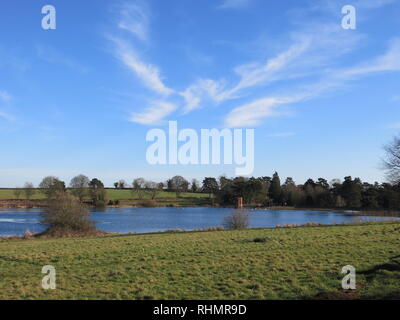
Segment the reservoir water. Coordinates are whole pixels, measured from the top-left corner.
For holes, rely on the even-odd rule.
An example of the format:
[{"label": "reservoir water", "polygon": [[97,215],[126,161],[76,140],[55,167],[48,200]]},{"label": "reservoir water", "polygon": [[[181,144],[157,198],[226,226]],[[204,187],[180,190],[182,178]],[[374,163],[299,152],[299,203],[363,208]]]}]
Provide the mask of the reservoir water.
[{"label": "reservoir water", "polygon": [[[224,217],[231,213],[234,209],[201,207],[189,208],[109,208],[103,211],[95,211],[91,213],[98,229],[110,232],[127,233],[144,233],[157,232],[174,229],[192,230],[210,227],[222,226]],[[250,214],[250,227],[257,228],[273,227],[286,224],[304,224],[310,222],[314,222],[322,224],[334,224],[351,223],[365,221],[379,221],[399,219],[391,217],[359,216],[349,212],[338,212],[295,210],[247,210]],[[40,224],[42,209],[0,209],[0,236],[22,235],[27,230],[34,232],[43,231],[45,227]]]}]

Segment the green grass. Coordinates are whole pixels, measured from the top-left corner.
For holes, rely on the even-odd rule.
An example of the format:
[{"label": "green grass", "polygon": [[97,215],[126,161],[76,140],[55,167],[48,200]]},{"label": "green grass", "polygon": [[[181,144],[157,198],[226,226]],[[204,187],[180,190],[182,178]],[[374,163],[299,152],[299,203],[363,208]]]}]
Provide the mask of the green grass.
[{"label": "green grass", "polygon": [[[399,297],[400,287],[400,223],[381,223],[364,225],[297,228],[260,229],[233,231],[149,234],[145,235],[115,235],[87,238],[12,240],[0,240],[0,299],[296,299],[320,297],[375,298]],[[357,269],[357,290],[346,294],[341,288],[341,268],[349,263]],[[53,265],[57,272],[57,290],[43,290],[40,285],[42,277],[41,268],[45,265]]]},{"label": "green grass", "polygon": [[[129,190],[111,189],[107,189],[107,198],[111,200],[119,200],[138,199],[138,196],[136,192],[132,194],[133,193]],[[177,193],[173,192],[162,191],[156,194],[156,200],[159,199],[171,199],[176,198],[176,194]],[[182,198],[208,198],[209,196],[208,194],[200,193],[181,193],[180,196]],[[145,191],[144,193],[143,191],[143,199],[149,199],[152,197],[151,196],[150,192]]]},{"label": "green grass", "polygon": [[[128,189],[107,189],[107,200],[129,200],[138,199],[137,193],[133,193]],[[16,199],[13,189],[0,189],[0,200],[5,200]],[[186,198],[205,199],[209,197],[209,194],[197,193],[183,193],[179,196],[182,198]],[[156,194],[156,199],[171,199],[176,198],[176,192],[171,192],[163,191]],[[32,199],[43,199],[46,197],[38,191],[36,191]],[[151,196],[149,192],[145,191],[143,194],[143,199],[150,199]],[[22,191],[20,199],[26,199]]]},{"label": "green grass", "polygon": [[[0,200],[12,200],[16,199],[15,195],[14,194],[14,189],[0,189]],[[43,199],[45,198],[43,194],[37,191],[36,191],[34,195],[30,198],[33,199]],[[25,196],[22,191],[19,199],[25,199]]]}]

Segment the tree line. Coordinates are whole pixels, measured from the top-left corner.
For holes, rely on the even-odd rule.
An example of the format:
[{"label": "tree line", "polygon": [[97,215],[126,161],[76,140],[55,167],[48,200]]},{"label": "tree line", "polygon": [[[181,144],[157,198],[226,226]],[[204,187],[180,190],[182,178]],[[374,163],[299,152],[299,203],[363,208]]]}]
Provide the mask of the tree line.
[{"label": "tree line", "polygon": [[349,176],[345,177],[343,181],[336,179],[329,182],[323,178],[319,178],[315,181],[309,178],[304,184],[296,185],[293,179],[289,177],[282,183],[277,171],[270,177],[247,178],[239,177],[231,179],[221,176],[218,181],[214,178],[204,178],[202,190],[216,195],[216,201],[222,205],[232,205],[238,197],[242,197],[245,203],[266,206],[276,205],[281,206],[360,209],[367,210],[400,210],[400,136],[396,136],[389,144],[384,147],[385,155],[383,162],[388,182],[371,184]]},{"label": "tree line", "polygon": [[[87,198],[91,200],[93,204],[99,207],[104,207],[106,204],[106,192],[104,184],[99,179],[95,178],[91,180],[86,175],[78,175],[71,180],[69,186],[71,194],[77,198],[82,202]],[[67,188],[65,182],[54,176],[44,177],[36,189],[32,183],[27,181],[23,188],[14,188],[14,194],[17,199],[20,198],[22,193],[28,201],[38,192],[43,194],[48,199],[52,199],[57,194],[66,192]]]},{"label": "tree line", "polygon": [[[152,199],[156,199],[162,191],[174,192],[178,198],[183,192],[206,193],[213,202],[222,206],[234,206],[238,197],[242,197],[246,205],[267,207],[274,206],[282,206],[328,208],[340,208],[378,210],[400,210],[400,183],[395,184],[389,183],[371,183],[362,182],[359,178],[345,177],[343,181],[336,179],[329,182],[325,178],[309,179],[304,183],[297,185],[291,177],[286,178],[282,183],[279,175],[276,171],[272,176],[254,177],[249,178],[241,177],[230,178],[223,176],[218,178],[207,177],[200,183],[195,178],[190,182],[181,176],[175,176],[164,182],[158,182],[148,181],[143,178],[137,178],[129,185],[125,183],[118,185],[118,189],[129,189],[132,195],[139,199],[143,199],[146,194]],[[72,179],[69,185],[69,191],[81,201],[89,201],[98,208],[107,205],[107,192],[103,182],[96,178],[90,180],[86,175],[78,175]],[[43,179],[36,190],[32,183],[26,183],[23,189],[14,189],[24,193],[26,198],[30,199],[37,191],[43,193],[46,197],[50,197],[57,192],[67,190],[65,182],[53,176],[48,176]]]},{"label": "tree line", "polygon": [[328,182],[326,179],[320,178],[315,181],[309,178],[304,184],[296,185],[293,179],[289,177],[282,183],[277,171],[271,176],[246,178],[240,177],[230,179],[226,177],[220,177],[218,181],[214,178],[206,178],[203,182],[203,190],[215,195],[217,202],[222,205],[233,205],[238,197],[242,197],[246,205],[268,206],[289,206],[300,207],[361,209],[378,210],[382,209],[389,210],[396,210],[400,209],[400,185],[393,185],[389,183],[363,183],[359,178],[345,177],[343,182],[338,179]]},{"label": "tree line", "polygon": [[[47,198],[51,198],[55,194],[59,192],[63,192],[69,189],[70,193],[76,197],[82,202],[89,200],[96,206],[101,207],[106,205],[107,197],[107,189],[102,181],[96,178],[90,179],[86,176],[81,174],[71,179],[67,189],[65,182],[54,176],[45,176],[36,189],[31,182],[26,182],[22,188],[18,187],[13,190],[16,199],[20,199],[22,194],[29,200],[38,192],[42,194]],[[143,178],[135,178],[131,184],[126,183],[123,179],[113,184],[116,189],[129,189],[133,197],[140,199],[144,198],[145,194],[149,195],[151,199],[155,199],[161,191],[168,191],[175,192],[177,197],[180,197],[183,192],[201,192],[201,187],[197,180],[193,179],[191,183],[181,176],[176,176],[164,182],[156,182],[147,180]]]},{"label": "tree line", "polygon": [[[400,210],[400,137],[395,137],[392,142],[385,146],[386,156],[383,162],[389,182],[371,184],[349,176],[345,177],[343,181],[336,179],[329,182],[325,178],[309,179],[304,183],[297,185],[291,177],[286,178],[282,184],[279,174],[275,172],[272,176],[254,177],[248,178],[242,177],[230,178],[223,176],[218,178],[210,177],[204,178],[201,184],[194,178],[190,182],[183,177],[178,175],[164,182],[149,181],[142,178],[136,178],[130,185],[123,180],[114,183],[114,189],[131,189],[132,195],[136,194],[137,198],[142,199],[145,193],[150,194],[151,199],[155,199],[161,191],[174,191],[179,198],[183,192],[198,192],[207,193],[214,203],[225,206],[235,205],[237,198],[242,197],[245,204],[260,206],[283,206],[329,208],[340,208],[374,210]],[[103,182],[96,178],[90,180],[87,176],[81,174],[73,178],[69,183],[70,192],[82,202],[87,198],[95,205],[100,207],[106,205],[106,191]],[[57,192],[67,190],[64,182],[53,176],[48,176],[43,179],[39,186],[39,192],[43,193],[48,197]],[[37,192],[32,183],[27,182],[23,188],[17,188],[13,191],[18,199],[23,192],[28,200]]]}]

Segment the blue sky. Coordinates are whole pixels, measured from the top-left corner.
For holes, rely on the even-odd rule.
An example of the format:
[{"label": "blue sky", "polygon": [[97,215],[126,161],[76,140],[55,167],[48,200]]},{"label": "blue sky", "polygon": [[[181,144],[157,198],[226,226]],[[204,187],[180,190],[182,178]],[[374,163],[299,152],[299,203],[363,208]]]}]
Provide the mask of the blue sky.
[{"label": "blue sky", "polygon": [[[400,4],[399,0],[293,1],[233,0],[190,0],[109,1],[103,0],[69,1],[51,0],[45,1],[3,0],[0,5],[0,140],[1,146],[0,169],[0,186],[15,187],[29,180],[38,184],[44,175],[56,175],[68,182],[74,175],[82,173],[102,179],[108,186],[120,178],[130,181],[139,176],[156,180],[163,180],[176,174],[199,179],[205,176],[234,175],[234,166],[150,166],[144,157],[149,144],[145,139],[147,131],[153,128],[167,128],[167,120],[177,120],[179,128],[255,128],[255,176],[267,176],[278,170],[282,178],[291,176],[300,184],[310,177],[342,178],[349,174],[370,182],[384,181],[384,174],[380,168],[380,159],[383,155],[382,146],[400,131]],[[341,8],[349,3],[357,9],[357,30],[346,30],[341,27]],[[41,29],[41,7],[52,4],[57,10],[57,30]]]}]

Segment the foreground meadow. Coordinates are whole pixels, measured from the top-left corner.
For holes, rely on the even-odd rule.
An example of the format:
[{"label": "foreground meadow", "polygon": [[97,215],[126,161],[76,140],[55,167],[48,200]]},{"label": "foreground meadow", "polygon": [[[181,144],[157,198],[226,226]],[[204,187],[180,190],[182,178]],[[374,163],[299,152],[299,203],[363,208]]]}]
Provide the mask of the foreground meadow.
[{"label": "foreground meadow", "polygon": [[[0,299],[273,299],[400,298],[400,223],[380,223],[373,224],[321,227],[309,227],[207,232],[171,233],[136,235],[112,235],[88,238],[0,240]],[[353,265],[357,271],[357,290],[345,293],[341,288],[341,268],[346,265]],[[55,266],[57,274],[57,290],[45,290],[41,288],[41,270],[44,265]]]}]

